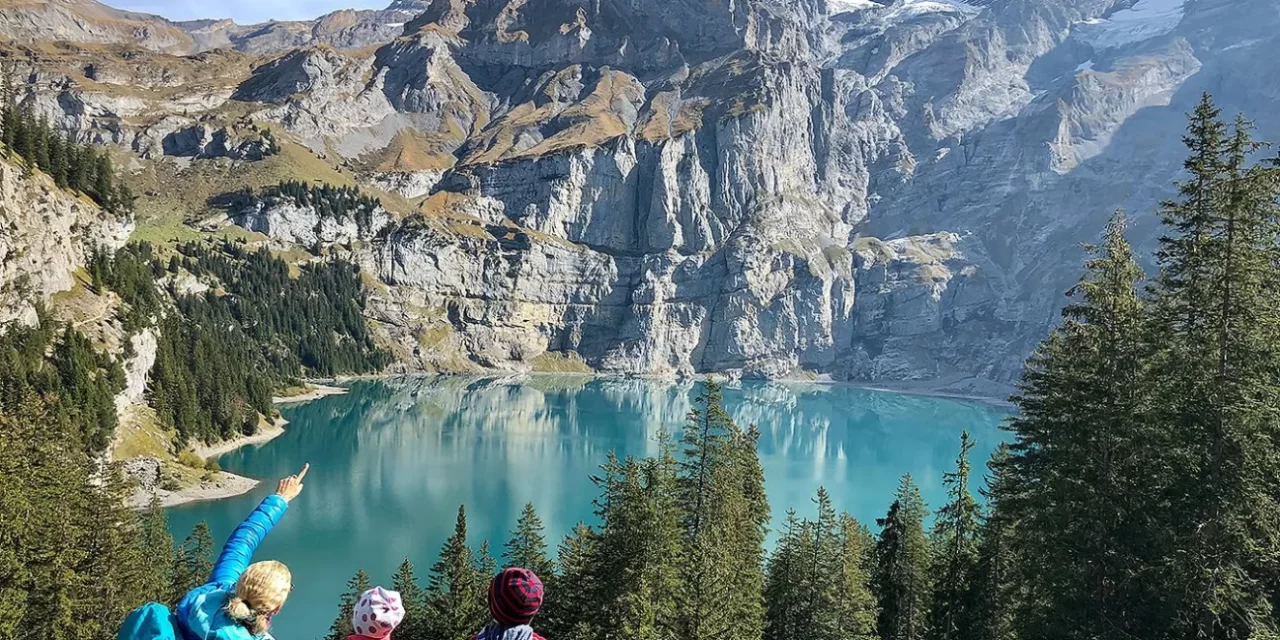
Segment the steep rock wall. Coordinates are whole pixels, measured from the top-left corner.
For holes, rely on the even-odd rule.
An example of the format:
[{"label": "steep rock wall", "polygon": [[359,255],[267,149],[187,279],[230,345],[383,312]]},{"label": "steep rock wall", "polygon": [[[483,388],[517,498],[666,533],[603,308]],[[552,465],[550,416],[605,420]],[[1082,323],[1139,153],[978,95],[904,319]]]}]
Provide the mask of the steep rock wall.
[{"label": "steep rock wall", "polygon": [[55,187],[51,179],[38,172],[31,174],[12,161],[0,161],[0,324],[14,320],[33,321],[34,304],[47,301],[54,294],[74,287],[74,273],[85,266],[94,252],[100,250],[112,251],[124,244],[132,230],[133,220],[108,214],[86,197],[71,195]]}]

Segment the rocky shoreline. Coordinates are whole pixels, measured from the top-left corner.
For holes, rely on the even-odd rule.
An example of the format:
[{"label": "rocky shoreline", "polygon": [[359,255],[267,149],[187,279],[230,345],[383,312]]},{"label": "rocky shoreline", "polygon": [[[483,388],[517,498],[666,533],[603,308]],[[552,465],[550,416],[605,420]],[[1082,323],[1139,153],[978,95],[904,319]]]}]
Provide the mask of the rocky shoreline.
[{"label": "rocky shoreline", "polygon": [[338,395],[343,395],[348,393],[348,389],[343,387],[331,386],[312,382],[310,385],[311,390],[306,393],[288,396],[277,397],[273,397],[273,403],[278,405],[285,404],[298,404],[308,402],[329,396]]},{"label": "rocky shoreline", "polygon": [[[258,480],[226,472],[220,472],[211,480],[202,480],[199,484],[174,491],[159,489],[154,493],[159,497],[160,505],[165,508],[187,504],[217,500],[244,495],[255,489],[261,482]],[[140,504],[135,498],[134,506],[138,508],[146,507],[150,499],[149,494],[143,494],[146,500]]]}]

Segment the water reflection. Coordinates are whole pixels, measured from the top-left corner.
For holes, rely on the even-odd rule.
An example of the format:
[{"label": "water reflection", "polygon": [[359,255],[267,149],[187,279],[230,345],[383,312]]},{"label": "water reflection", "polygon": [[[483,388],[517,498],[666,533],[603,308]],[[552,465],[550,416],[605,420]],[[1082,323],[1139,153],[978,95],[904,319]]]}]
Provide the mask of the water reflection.
[{"label": "water reflection", "polygon": [[[298,591],[276,624],[285,637],[315,638],[327,628],[344,581],[359,567],[385,582],[401,558],[409,555],[424,573],[452,528],[457,505],[466,504],[474,544],[488,538],[497,554],[523,503],[534,502],[555,541],[580,520],[590,520],[595,491],[588,479],[612,449],[623,455],[651,455],[658,450],[658,435],[681,427],[699,385],[638,380],[594,380],[578,377],[491,379],[445,377],[357,383],[349,394],[287,409],[288,433],[267,446],[234,452],[221,460],[226,469],[266,479],[294,472],[304,461],[314,465],[304,495],[263,547],[260,556],[284,560],[294,571]],[[915,474],[931,504],[941,500],[941,474],[950,466],[961,429],[970,429],[980,444],[974,461],[979,464],[999,440],[1000,410],[985,405],[813,384],[741,383],[726,388],[726,407],[739,424],[757,424],[762,432],[760,451],[776,521],[788,507],[807,512],[816,487],[827,485],[838,505],[869,524],[884,511],[900,473]],[[182,533],[204,518],[220,541],[269,487],[241,499],[172,509],[172,529]]]}]

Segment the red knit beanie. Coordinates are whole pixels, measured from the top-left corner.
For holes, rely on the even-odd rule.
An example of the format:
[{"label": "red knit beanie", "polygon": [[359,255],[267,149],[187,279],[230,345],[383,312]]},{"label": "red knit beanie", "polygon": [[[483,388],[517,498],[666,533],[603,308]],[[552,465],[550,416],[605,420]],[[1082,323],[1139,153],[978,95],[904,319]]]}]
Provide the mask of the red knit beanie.
[{"label": "red knit beanie", "polygon": [[497,574],[491,582],[488,595],[490,611],[496,621],[504,626],[528,624],[538,612],[542,604],[544,591],[542,582],[533,572],[522,568],[509,568]]}]

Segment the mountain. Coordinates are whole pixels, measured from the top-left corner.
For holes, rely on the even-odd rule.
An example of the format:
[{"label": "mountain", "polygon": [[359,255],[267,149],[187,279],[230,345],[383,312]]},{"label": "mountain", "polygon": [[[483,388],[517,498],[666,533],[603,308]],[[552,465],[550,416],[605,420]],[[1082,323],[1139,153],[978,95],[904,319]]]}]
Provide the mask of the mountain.
[{"label": "mountain", "polygon": [[154,15],[118,10],[93,0],[2,0],[0,4],[0,33],[20,43],[27,44],[43,41],[62,41],[80,44],[131,44],[156,52],[183,55],[224,48],[258,54],[277,53],[299,46],[320,45],[355,49],[383,43],[399,35],[405,22],[424,11],[427,5],[423,0],[398,0],[384,10],[339,10],[310,21],[275,21],[242,26],[227,18],[176,22]]},{"label": "mountain", "polygon": [[[566,365],[613,373],[670,375],[717,371],[747,376],[825,375],[841,379],[997,394],[1016,378],[1026,357],[1052,324],[1080,270],[1081,243],[1092,241],[1117,206],[1134,212],[1133,239],[1146,254],[1159,231],[1154,209],[1180,173],[1183,116],[1207,90],[1226,108],[1258,118],[1259,138],[1280,140],[1280,63],[1267,54],[1280,40],[1280,6],[1272,0],[653,0],[402,0],[383,11],[339,12],[309,23],[174,23],[78,1],[4,5],[0,30],[14,40],[6,57],[13,84],[25,103],[80,139],[117,145],[137,155],[140,175],[175,172],[148,191],[157,202],[183,201],[182,217],[208,225],[235,222],[260,231],[306,227],[307,212],[227,212],[167,189],[237,190],[263,175],[349,181],[383,197],[396,214],[375,233],[330,247],[361,263],[370,275],[371,311],[408,369],[517,370]],[[299,236],[292,231],[271,241],[285,249]],[[269,129],[285,155],[270,158]]]},{"label": "mountain", "polygon": [[16,41],[27,43],[48,40],[66,41],[87,44],[100,44],[125,42],[138,43],[156,51],[171,53],[186,53],[194,48],[194,41],[176,25],[158,16],[118,10],[92,0],[1,0],[0,5],[0,33]]}]

